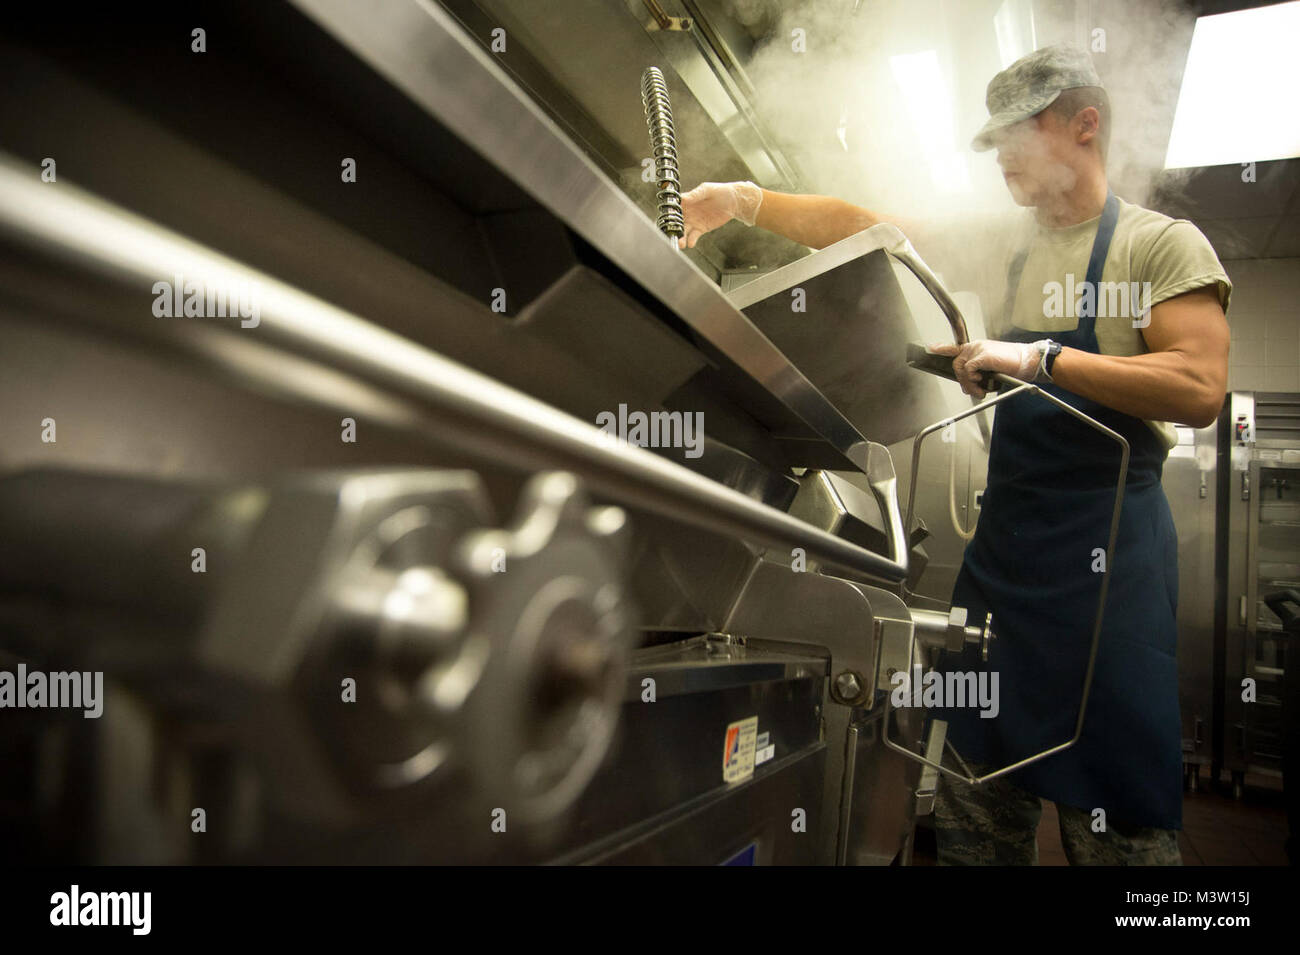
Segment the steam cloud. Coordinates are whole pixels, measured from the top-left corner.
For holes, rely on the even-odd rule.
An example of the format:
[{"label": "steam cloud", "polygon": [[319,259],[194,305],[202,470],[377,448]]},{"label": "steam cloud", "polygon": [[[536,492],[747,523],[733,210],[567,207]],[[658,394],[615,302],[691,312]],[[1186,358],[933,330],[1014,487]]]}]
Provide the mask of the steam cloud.
[{"label": "steam cloud", "polygon": [[[994,153],[973,153],[969,141],[988,116],[983,100],[988,80],[1009,62],[1036,47],[1065,42],[1089,51],[1111,99],[1113,125],[1107,167],[1113,190],[1130,202],[1147,203],[1158,178],[1164,195],[1180,174],[1163,173],[1163,160],[1196,13],[1180,0],[1036,0],[806,0],[783,5],[778,24],[745,68],[758,93],[754,100],[762,121],[807,179],[797,191],[834,195],[878,212],[941,223],[1017,209],[1000,175]],[[755,20],[764,4],[756,0],[722,0],[740,22]],[[927,96],[924,82],[899,82],[909,71],[928,78],[936,65],[942,80],[940,97]],[[797,29],[806,40],[806,53],[792,50]],[[936,103],[935,109],[919,109],[918,103]]]}]

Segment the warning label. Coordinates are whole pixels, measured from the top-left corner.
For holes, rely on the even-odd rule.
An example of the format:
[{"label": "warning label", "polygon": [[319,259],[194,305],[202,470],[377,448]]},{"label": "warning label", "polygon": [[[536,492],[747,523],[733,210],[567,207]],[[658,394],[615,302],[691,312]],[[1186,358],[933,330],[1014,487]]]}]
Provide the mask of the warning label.
[{"label": "warning label", "polygon": [[754,716],[731,724],[727,727],[724,748],[723,771],[724,782],[730,783],[747,780],[754,774],[758,718]]}]

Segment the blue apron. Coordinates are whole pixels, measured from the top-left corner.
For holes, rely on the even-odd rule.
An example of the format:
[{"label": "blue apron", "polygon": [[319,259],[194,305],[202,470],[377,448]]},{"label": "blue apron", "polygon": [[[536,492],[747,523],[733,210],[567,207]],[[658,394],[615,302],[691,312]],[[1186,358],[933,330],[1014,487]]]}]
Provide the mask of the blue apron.
[{"label": "blue apron", "polygon": [[[987,486],[975,536],[967,546],[951,602],[970,609],[972,621],[991,611],[995,635],[986,665],[974,650],[944,654],[940,669],[997,672],[1000,712],[990,719],[971,706],[940,711],[949,722],[949,737],[962,755],[998,768],[1070,739],[1074,733],[1101,580],[1096,554],[1107,547],[1119,457],[1118,444],[1042,399],[1025,394],[997,407],[991,439]],[[1042,388],[1123,435],[1130,442],[1131,456],[1094,678],[1081,737],[1070,749],[1012,773],[1006,778],[1033,794],[1088,811],[1105,809],[1107,824],[1181,829],[1182,763],[1176,660],[1177,547],[1171,512],[1161,486],[1164,446],[1145,422],[1046,383]],[[1118,215],[1118,199],[1108,194],[1089,262],[1087,279],[1094,291],[1092,310],[1081,309],[1076,330],[1052,337],[1067,347],[1099,353],[1095,327],[1096,294]],[[1031,342],[1045,335],[1012,326],[1013,306],[1027,252],[1013,263],[1005,307],[1010,341]]]}]

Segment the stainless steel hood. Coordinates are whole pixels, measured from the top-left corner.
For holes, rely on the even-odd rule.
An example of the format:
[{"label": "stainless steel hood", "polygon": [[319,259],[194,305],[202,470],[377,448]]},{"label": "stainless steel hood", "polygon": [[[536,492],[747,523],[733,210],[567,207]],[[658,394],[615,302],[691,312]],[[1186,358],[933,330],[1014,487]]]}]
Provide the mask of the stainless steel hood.
[{"label": "stainless steel hood", "polygon": [[736,19],[729,4],[714,0],[549,0],[545,3],[520,3],[509,0],[441,0],[441,4],[496,55],[497,61],[608,171],[640,176],[641,158],[647,155],[646,133],[636,96],[642,69],[657,64],[667,75],[681,137],[682,162],[700,178],[725,174],[760,181],[774,189],[797,190],[803,185],[799,171],[778,148],[753,111],[753,88],[743,71],[756,37],[780,9],[773,0],[751,5],[749,25]]}]

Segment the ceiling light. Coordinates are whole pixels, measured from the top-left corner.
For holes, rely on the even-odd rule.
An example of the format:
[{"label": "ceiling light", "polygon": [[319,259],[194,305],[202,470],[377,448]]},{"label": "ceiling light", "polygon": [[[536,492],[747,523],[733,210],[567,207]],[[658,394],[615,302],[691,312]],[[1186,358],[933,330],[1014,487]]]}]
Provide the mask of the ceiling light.
[{"label": "ceiling light", "polygon": [[1300,94],[1300,72],[1294,59],[1300,40],[1300,0],[1275,5],[1198,18],[1190,47],[1165,162],[1165,168],[1183,168],[1284,159],[1300,156],[1300,110],[1295,107]]}]

